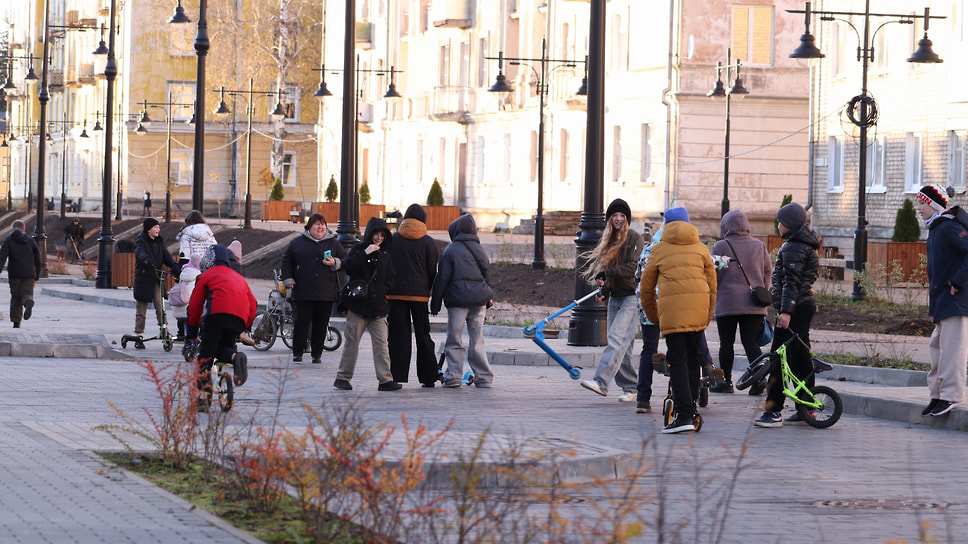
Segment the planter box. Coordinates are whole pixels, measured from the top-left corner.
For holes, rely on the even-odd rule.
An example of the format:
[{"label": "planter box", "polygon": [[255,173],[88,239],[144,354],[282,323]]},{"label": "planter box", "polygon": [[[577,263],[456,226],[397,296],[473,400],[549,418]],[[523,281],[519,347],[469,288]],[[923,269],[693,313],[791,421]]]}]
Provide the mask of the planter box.
[{"label": "planter box", "polygon": [[428,230],[447,230],[450,223],[457,219],[460,214],[460,210],[459,206],[423,206],[427,214],[427,226]]},{"label": "planter box", "polygon": [[[325,217],[328,224],[334,225],[333,230],[340,216],[339,204],[338,200],[337,202],[317,202],[312,204],[312,212],[321,214]],[[384,205],[377,205],[369,204],[367,205],[361,205],[359,209],[359,227],[362,232],[365,228],[365,226],[370,217],[378,217],[383,218],[385,207]]]},{"label": "planter box", "polygon": [[890,273],[896,261],[899,265],[903,275],[902,281],[925,279],[917,277],[926,273],[921,267],[921,255],[926,255],[926,241],[916,242],[868,242],[868,266],[882,265],[886,273]]},{"label": "planter box", "polygon": [[134,274],[135,270],[135,253],[115,253],[112,255],[111,270],[111,287],[133,287]]},{"label": "planter box", "polygon": [[261,218],[264,220],[291,220],[290,212],[295,208],[297,212],[301,210],[295,201],[287,200],[274,201],[272,200],[262,201],[262,211]]}]

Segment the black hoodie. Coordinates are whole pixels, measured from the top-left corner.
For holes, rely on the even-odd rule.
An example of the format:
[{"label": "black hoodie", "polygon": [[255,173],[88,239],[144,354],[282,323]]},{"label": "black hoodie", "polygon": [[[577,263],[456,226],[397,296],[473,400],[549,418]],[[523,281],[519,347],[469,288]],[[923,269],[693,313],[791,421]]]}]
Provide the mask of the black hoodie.
[{"label": "black hoodie", "polygon": [[[342,268],[349,277],[349,281],[358,280],[368,281],[367,296],[364,300],[347,299],[341,296],[340,306],[368,319],[387,316],[390,311],[386,296],[393,285],[394,273],[390,257],[391,233],[384,219],[371,217],[367,223],[362,241],[352,247],[342,263]],[[373,243],[374,234],[381,230],[385,236],[379,250],[368,255],[364,250]]]},{"label": "black hoodie", "polygon": [[40,257],[39,250],[35,242],[22,230],[14,229],[4,241],[0,247],[0,271],[2,271],[9,257],[8,277],[15,279],[39,279],[40,263]]}]

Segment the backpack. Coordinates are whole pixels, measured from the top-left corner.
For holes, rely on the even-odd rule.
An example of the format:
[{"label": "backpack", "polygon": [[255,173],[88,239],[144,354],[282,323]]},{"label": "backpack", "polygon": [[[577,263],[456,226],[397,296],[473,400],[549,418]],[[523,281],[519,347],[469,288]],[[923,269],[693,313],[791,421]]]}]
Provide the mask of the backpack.
[{"label": "backpack", "polygon": [[185,283],[177,283],[168,291],[168,300],[172,306],[183,306],[188,304],[189,300],[186,299],[186,287]]}]

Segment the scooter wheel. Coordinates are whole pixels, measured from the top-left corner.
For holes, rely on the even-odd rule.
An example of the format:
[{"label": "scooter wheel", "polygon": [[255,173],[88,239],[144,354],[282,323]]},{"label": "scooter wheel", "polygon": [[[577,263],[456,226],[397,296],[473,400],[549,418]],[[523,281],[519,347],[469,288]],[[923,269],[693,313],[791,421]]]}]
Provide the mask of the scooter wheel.
[{"label": "scooter wheel", "polygon": [[703,421],[701,415],[697,414],[693,417],[694,432],[698,432],[701,430]]},{"label": "scooter wheel", "polygon": [[127,340],[123,338],[122,337],[121,343],[122,349],[126,349],[127,345]]},{"label": "scooter wheel", "polygon": [[168,352],[172,351],[173,347],[173,342],[171,338],[169,337],[166,337],[162,338],[162,345],[164,352]]},{"label": "scooter wheel", "polygon": [[473,371],[469,370],[464,373],[462,381],[464,385],[472,385],[474,382],[474,375]]}]

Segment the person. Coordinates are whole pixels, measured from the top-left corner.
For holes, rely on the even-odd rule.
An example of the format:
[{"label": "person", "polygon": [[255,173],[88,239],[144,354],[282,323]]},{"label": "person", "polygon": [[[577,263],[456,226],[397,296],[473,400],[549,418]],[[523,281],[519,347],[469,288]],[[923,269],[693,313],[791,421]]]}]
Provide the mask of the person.
[{"label": "person", "polygon": [[116,242],[115,249],[115,253],[134,253],[136,249],[136,242],[129,238],[121,238]]},{"label": "person", "polygon": [[[445,303],[447,307],[447,334],[443,352],[447,363],[443,378],[443,387],[448,388],[460,388],[462,381],[465,356],[474,377],[474,384],[479,388],[491,388],[494,377],[486,356],[483,333],[483,326],[487,309],[493,298],[493,292],[488,279],[488,259],[481,246],[474,217],[468,214],[459,217],[448,225],[448,232],[451,242],[441,253],[438,273],[433,285],[431,301],[431,314],[437,315]],[[466,324],[468,334],[468,348],[465,352],[462,342],[462,330]]]},{"label": "person", "polygon": [[[776,216],[779,231],[785,242],[780,248],[772,272],[771,296],[778,315],[771,351],[775,351],[796,333],[802,341],[791,343],[787,350],[788,363],[792,372],[799,378],[806,381],[808,389],[814,385],[813,363],[809,350],[810,343],[809,332],[811,322],[816,312],[815,294],[813,288],[819,272],[819,259],[818,250],[822,244],[822,239],[807,222],[806,211],[800,204],[793,202],[780,208]],[[783,427],[784,421],[781,416],[785,398],[779,365],[774,365],[768,380],[767,396],[764,413],[753,422],[755,426],[769,428]],[[805,424],[805,419],[797,412],[785,421],[789,424]]]},{"label": "person", "polygon": [[[165,318],[160,275],[163,266],[167,265],[176,275],[179,271],[179,267],[170,254],[160,233],[161,228],[159,222],[154,218],[150,217],[143,220],[143,232],[138,236],[135,253],[136,257],[135,273],[133,292],[136,303],[136,314],[134,334],[139,337],[144,333],[148,302],[153,302],[159,327],[163,326]],[[135,344],[136,349],[145,349],[144,343],[139,339]]]},{"label": "person", "polygon": [[65,243],[67,247],[69,259],[73,262],[82,256],[85,233],[85,227],[80,223],[79,218],[75,218],[64,228],[65,236]]},{"label": "person", "polygon": [[[716,307],[714,312],[720,341],[719,364],[725,379],[709,390],[714,393],[734,393],[732,374],[734,358],[734,345],[737,326],[740,332],[740,338],[748,361],[753,361],[762,354],[757,338],[764,318],[767,314],[767,308],[754,304],[751,295],[751,286],[769,287],[772,268],[771,259],[764,243],[750,235],[750,224],[747,216],[742,210],[731,210],[721,218],[721,229],[722,239],[715,244],[711,250],[713,256],[729,257],[727,267],[718,269],[718,289]],[[761,394],[765,387],[764,382],[751,386],[750,395]]]},{"label": "person", "polygon": [[608,383],[614,379],[617,386],[623,390],[619,402],[637,402],[637,372],[631,361],[631,355],[638,323],[638,308],[635,295],[634,274],[644,243],[641,235],[629,228],[631,213],[629,205],[623,199],[616,199],[608,205],[606,212],[607,223],[599,243],[589,256],[589,265],[582,275],[587,279],[592,280],[603,290],[596,300],[608,298],[607,317],[607,346],[600,357],[598,366],[592,380],[582,380],[581,386],[603,396],[607,395]]},{"label": "person", "polygon": [[10,293],[10,319],[13,324],[13,328],[21,328],[21,320],[29,320],[34,306],[33,292],[40,273],[40,253],[37,245],[32,238],[25,233],[25,223],[19,219],[12,222],[12,230],[0,246],[0,273],[9,260],[8,273],[8,281]]},{"label": "person", "polygon": [[698,229],[686,220],[669,220],[669,209],[662,238],[653,248],[643,271],[640,288],[640,301],[647,318],[658,325],[665,338],[667,349],[666,358],[676,414],[676,418],[662,429],[663,435],[695,430],[697,412],[695,400],[698,390],[703,357],[701,343],[704,332],[712,318],[716,302],[717,282],[713,260],[706,246],[699,241]]},{"label": "person", "polygon": [[425,387],[433,387],[438,378],[434,342],[431,337],[428,304],[436,275],[440,252],[434,239],[427,234],[426,220],[427,215],[423,207],[415,203],[408,207],[392,239],[391,259],[395,273],[395,281],[389,294],[388,339],[391,363],[391,372],[395,381],[405,383],[409,381],[411,358],[412,338],[415,338],[417,379]]},{"label": "person", "polygon": [[143,212],[142,217],[146,217],[151,215],[151,196],[149,191],[145,190],[143,197]]},{"label": "person", "polygon": [[185,225],[175,237],[179,242],[179,264],[184,264],[188,262],[192,254],[199,253],[197,254],[204,255],[208,248],[216,244],[216,240],[212,231],[201,212],[197,210],[192,210],[185,216]]},{"label": "person", "polygon": [[230,263],[230,267],[238,273],[242,275],[242,246],[240,241],[236,239],[231,242],[228,246]]},{"label": "person", "polygon": [[930,402],[920,413],[924,416],[942,416],[965,401],[966,367],[965,363],[968,353],[968,266],[968,233],[966,229],[965,212],[956,206],[947,211],[948,197],[946,190],[937,185],[928,185],[921,188],[917,195],[920,214],[928,230],[927,245],[927,265],[929,285],[929,313],[935,325],[929,342],[930,368],[927,379]]},{"label": "person", "polygon": [[336,234],[330,230],[324,216],[317,213],[309,217],[302,233],[290,242],[283,254],[281,265],[281,275],[284,287],[289,291],[294,314],[292,353],[293,363],[301,363],[308,338],[312,363],[320,364],[333,304],[337,299],[339,284],[337,273],[346,254],[344,248],[336,239]]},{"label": "person", "polygon": [[[385,220],[372,216],[367,223],[362,241],[351,248],[341,264],[350,281],[359,280],[366,283],[366,295],[358,298],[341,297],[339,304],[346,312],[344,335],[344,344],[334,385],[336,390],[352,390],[351,382],[357,361],[360,341],[364,330],[370,334],[375,369],[379,391],[394,391],[403,388],[398,382],[394,381],[391,373],[387,339],[388,330],[387,321],[389,307],[386,297],[394,281],[394,273],[390,259],[391,235]],[[294,346],[299,344],[294,339]]]},{"label": "person", "polygon": [[176,319],[177,329],[177,335],[176,340],[183,340],[197,337],[197,332],[190,331],[187,323],[188,305],[198,276],[201,272],[199,266],[202,256],[201,254],[196,253],[191,255],[189,262],[182,266],[178,277],[178,281],[169,292],[169,302],[172,308],[172,312]]},{"label": "person", "polygon": [[236,386],[242,386],[247,380],[247,356],[236,349],[236,341],[241,331],[250,326],[256,314],[257,302],[245,279],[229,267],[228,249],[217,244],[210,247],[200,261],[201,274],[197,278],[188,307],[188,325],[199,329],[197,360],[198,370],[197,389],[199,394],[198,411],[206,411],[211,402],[213,393],[210,374],[215,361],[231,363],[233,368],[233,381]]}]

